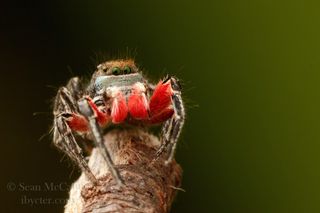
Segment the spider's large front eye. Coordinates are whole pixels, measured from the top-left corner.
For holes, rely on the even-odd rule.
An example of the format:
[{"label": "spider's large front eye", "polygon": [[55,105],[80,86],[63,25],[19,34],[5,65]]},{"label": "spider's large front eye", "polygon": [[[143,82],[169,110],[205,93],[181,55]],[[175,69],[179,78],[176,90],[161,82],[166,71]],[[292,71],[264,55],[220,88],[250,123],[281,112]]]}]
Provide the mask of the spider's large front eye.
[{"label": "spider's large front eye", "polygon": [[112,74],[115,75],[119,75],[121,71],[119,67],[114,67],[112,70]]},{"label": "spider's large front eye", "polygon": [[130,74],[131,72],[131,68],[129,66],[125,66],[123,70],[124,72],[124,74]]}]

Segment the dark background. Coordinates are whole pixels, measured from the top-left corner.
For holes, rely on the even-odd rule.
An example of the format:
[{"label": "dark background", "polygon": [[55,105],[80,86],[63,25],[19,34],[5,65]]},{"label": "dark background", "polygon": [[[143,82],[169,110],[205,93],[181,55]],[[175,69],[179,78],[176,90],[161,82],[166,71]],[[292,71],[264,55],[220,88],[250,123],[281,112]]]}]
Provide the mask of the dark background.
[{"label": "dark background", "polygon": [[[317,1],[198,1],[107,1],[100,3],[74,1],[32,4],[24,3],[1,6],[0,21],[1,125],[1,212],[62,212],[63,204],[26,204],[26,199],[35,200],[39,198],[64,199],[68,196],[66,185],[71,184],[80,174],[52,147],[49,135],[39,141],[40,137],[48,132],[51,124],[51,100],[59,87],[73,75],[88,76],[94,69],[93,60],[97,53],[104,52],[116,56],[128,49],[134,53],[137,63],[146,70],[151,79],[156,81],[167,73],[175,75],[183,81],[187,112],[187,120],[178,148],[177,159],[184,169],[183,186],[186,192],[179,192],[171,212],[320,212],[320,206],[320,112],[320,17],[319,13],[320,5]],[[58,185],[62,183],[62,188],[45,190],[45,183]],[[44,112],[34,117],[33,112]]]}]

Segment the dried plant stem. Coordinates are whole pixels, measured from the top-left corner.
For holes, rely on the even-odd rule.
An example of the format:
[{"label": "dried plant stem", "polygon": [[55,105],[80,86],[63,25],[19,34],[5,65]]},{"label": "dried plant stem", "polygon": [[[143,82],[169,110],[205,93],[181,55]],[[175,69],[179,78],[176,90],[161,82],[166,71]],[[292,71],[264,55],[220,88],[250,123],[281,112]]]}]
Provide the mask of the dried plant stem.
[{"label": "dried plant stem", "polygon": [[121,175],[126,185],[119,188],[108,172],[105,163],[98,149],[94,149],[90,157],[89,165],[93,172],[99,179],[101,185],[93,186],[87,179],[83,173],[71,188],[69,200],[65,208],[65,213],[86,212],[106,213],[109,212],[129,212],[165,213],[169,212],[177,190],[181,184],[182,172],[181,168],[174,160],[171,165],[165,166],[164,162],[165,158],[161,158],[154,163],[151,163],[160,144],[158,138],[140,130],[113,130],[105,136],[105,142],[112,155],[113,160]]}]

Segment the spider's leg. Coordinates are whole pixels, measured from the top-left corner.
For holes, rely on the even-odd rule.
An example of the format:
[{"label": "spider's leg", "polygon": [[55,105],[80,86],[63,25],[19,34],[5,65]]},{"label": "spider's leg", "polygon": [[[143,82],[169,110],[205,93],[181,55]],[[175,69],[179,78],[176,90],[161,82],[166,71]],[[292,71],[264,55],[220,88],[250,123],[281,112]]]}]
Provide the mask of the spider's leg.
[{"label": "spider's leg", "polygon": [[72,78],[68,84],[68,88],[64,87],[60,88],[55,99],[54,110],[54,116],[53,139],[54,145],[69,156],[82,170],[86,175],[89,179],[89,180],[95,184],[99,183],[98,182],[88,166],[87,162],[86,162],[81,149],[77,143],[74,136],[72,131],[68,123],[72,117],[78,111],[76,103],[74,98],[77,91],[72,89],[70,85],[78,80],[78,78]]},{"label": "spider's leg", "polygon": [[123,185],[123,182],[117,169],[116,169],[114,164],[111,158],[111,156],[106,146],[105,146],[103,137],[102,130],[99,125],[96,114],[89,99],[87,98],[83,98],[85,99],[82,99],[78,102],[79,106],[80,113],[86,117],[89,123],[89,126],[91,130],[94,140],[95,144],[99,149],[103,157],[107,163],[109,169],[113,177],[117,182],[119,186]]},{"label": "spider's leg", "polygon": [[169,79],[165,80],[164,83],[168,81],[170,82],[171,90],[171,102],[173,109],[173,113],[171,117],[167,120],[165,122],[162,128],[161,135],[161,145],[156,154],[155,160],[159,158],[166,148],[168,148],[169,153],[168,154],[168,158],[166,162],[167,164],[171,162],[173,160],[176,147],[178,139],[182,129],[184,123],[185,113],[182,99],[181,94],[181,87],[177,79],[173,78],[174,77],[169,77]]},{"label": "spider's leg", "polygon": [[160,138],[161,144],[159,148],[156,153],[156,155],[154,161],[156,161],[162,154],[168,146],[168,145],[170,142],[170,135],[171,131],[168,131],[172,129],[173,118],[168,119],[170,120],[165,121],[164,125],[162,127],[161,132],[161,136]]},{"label": "spider's leg", "polygon": [[169,131],[170,133],[169,156],[166,162],[166,164],[171,163],[172,159],[173,160],[177,144],[178,139],[180,135],[182,128],[184,124],[185,116],[185,111],[181,95],[181,87],[177,79],[173,78],[171,78],[171,85],[173,90],[172,101],[174,112],[172,119],[172,125],[169,126],[169,130],[164,134],[168,134]]},{"label": "spider's leg", "polygon": [[55,119],[54,123],[55,127],[54,132],[54,143],[57,147],[68,155],[73,161],[77,163],[77,164],[86,175],[90,181],[96,185],[98,182],[97,180],[91,171],[83,155],[82,154],[81,149],[77,143],[70,128],[66,122],[62,114]]}]

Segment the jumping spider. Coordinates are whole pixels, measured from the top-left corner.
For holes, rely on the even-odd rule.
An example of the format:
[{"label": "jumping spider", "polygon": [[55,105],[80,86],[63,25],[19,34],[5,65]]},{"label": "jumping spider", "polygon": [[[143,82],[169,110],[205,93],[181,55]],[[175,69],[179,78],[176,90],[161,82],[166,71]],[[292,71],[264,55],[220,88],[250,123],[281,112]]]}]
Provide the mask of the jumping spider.
[{"label": "jumping spider", "polygon": [[135,64],[133,60],[116,60],[112,61],[108,61],[97,66],[97,70],[93,74],[89,85],[83,87],[82,83],[78,77],[71,78],[65,87],[61,87],[58,91],[55,99],[53,112],[54,116],[53,137],[53,141],[56,146],[70,157],[82,170],[91,182],[97,184],[98,182],[88,166],[81,149],[76,140],[76,136],[86,137],[84,133],[89,133],[93,139],[95,146],[99,148],[114,179],[121,185],[123,182],[116,168],[104,143],[102,129],[111,124],[119,124],[124,123],[134,125],[138,123],[148,126],[148,125],[163,124],[161,134],[161,145],[155,156],[156,160],[167,148],[168,152],[168,157],[166,163],[170,163],[173,159],[178,138],[184,122],[185,114],[181,94],[181,88],[177,79],[173,77],[167,77],[159,82],[156,86],[149,83],[143,76]]}]

